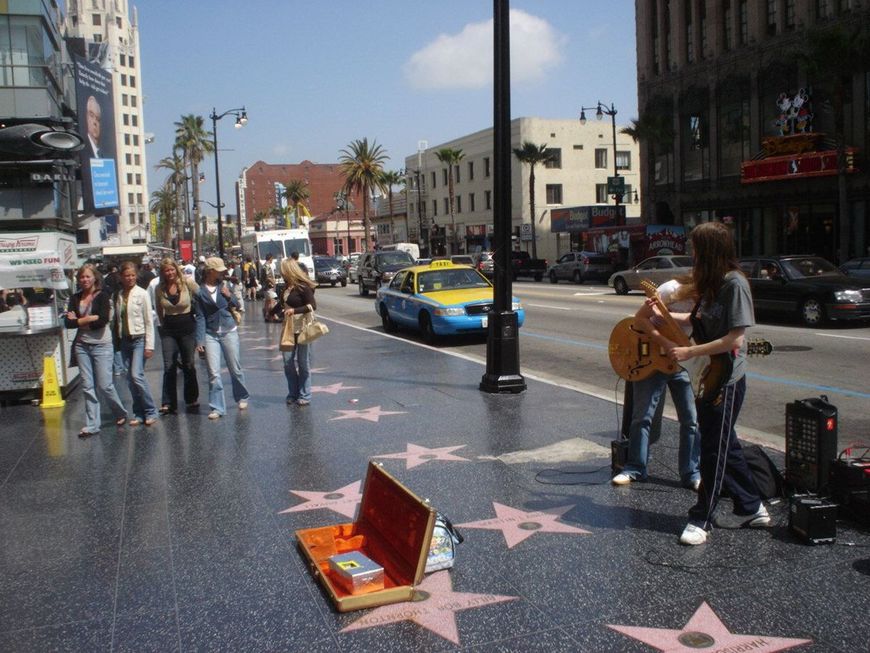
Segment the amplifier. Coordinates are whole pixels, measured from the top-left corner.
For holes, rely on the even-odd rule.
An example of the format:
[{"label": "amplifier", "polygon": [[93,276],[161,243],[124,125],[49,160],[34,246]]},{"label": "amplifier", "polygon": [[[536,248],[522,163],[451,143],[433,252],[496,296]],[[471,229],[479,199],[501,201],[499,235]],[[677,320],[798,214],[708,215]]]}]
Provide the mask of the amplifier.
[{"label": "amplifier", "polygon": [[823,544],[834,543],[836,538],[837,505],[815,497],[792,497],[789,512],[789,528],[808,544]]},{"label": "amplifier", "polygon": [[838,415],[837,409],[827,401],[827,397],[823,396],[791,402],[786,407],[786,439],[785,472],[786,481],[792,489],[803,491],[818,492],[828,485],[830,463],[837,458]]},{"label": "amplifier", "polygon": [[840,514],[843,518],[870,525],[870,460],[862,459],[839,459],[832,462],[830,470],[830,487],[833,497],[840,505]]},{"label": "amplifier", "polygon": [[628,450],[629,440],[626,439],[611,440],[611,468],[614,473],[618,473],[622,471],[628,459]]}]

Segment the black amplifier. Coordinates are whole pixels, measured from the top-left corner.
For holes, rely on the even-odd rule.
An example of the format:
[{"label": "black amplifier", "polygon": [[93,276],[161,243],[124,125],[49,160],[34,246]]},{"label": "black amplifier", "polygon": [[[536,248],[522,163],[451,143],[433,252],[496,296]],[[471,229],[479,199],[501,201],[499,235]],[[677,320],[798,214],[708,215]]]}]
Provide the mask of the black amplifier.
[{"label": "black amplifier", "polygon": [[837,408],[827,402],[827,396],[791,402],[786,407],[786,436],[785,475],[786,481],[791,488],[802,491],[818,492],[828,485],[830,463],[837,458],[838,415]]},{"label": "black amplifier", "polygon": [[837,505],[815,497],[792,497],[790,504],[789,517],[789,528],[808,544],[824,544],[835,543],[836,537]]},{"label": "black amplifier", "polygon": [[830,470],[830,487],[832,496],[840,505],[840,511],[841,517],[870,525],[870,460],[864,459],[839,459],[832,462]]},{"label": "black amplifier", "polygon": [[614,473],[618,473],[622,471],[628,459],[628,449],[629,439],[618,439],[611,441],[611,468]]}]

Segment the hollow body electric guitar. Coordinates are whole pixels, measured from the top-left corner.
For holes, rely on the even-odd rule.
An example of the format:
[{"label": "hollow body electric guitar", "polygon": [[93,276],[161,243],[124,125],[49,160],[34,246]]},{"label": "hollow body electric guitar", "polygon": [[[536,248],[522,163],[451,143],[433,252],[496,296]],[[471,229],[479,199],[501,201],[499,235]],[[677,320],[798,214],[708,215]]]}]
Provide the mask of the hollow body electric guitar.
[{"label": "hollow body electric guitar", "polygon": [[[733,356],[730,352],[716,355],[695,357],[678,364],[669,358],[666,351],[648,334],[644,333],[635,322],[634,317],[621,320],[614,328],[609,339],[609,358],[614,371],[622,378],[629,381],[644,380],[658,371],[672,376],[682,368],[688,372],[696,399],[715,403],[722,387],[731,376]],[[659,331],[668,339],[682,347],[694,344],[674,319],[662,301],[654,284],[644,279],[640,284],[647,296],[653,299],[663,319]],[[774,350],[769,342],[762,340],[752,340],[747,345],[747,356],[768,355]]]}]

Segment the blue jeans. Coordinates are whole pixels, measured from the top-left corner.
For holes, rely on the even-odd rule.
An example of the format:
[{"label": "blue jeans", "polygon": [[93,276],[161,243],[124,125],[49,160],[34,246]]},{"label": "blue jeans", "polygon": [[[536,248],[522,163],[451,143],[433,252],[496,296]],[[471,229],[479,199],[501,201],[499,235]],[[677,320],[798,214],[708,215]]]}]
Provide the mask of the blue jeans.
[{"label": "blue jeans", "polygon": [[85,402],[85,417],[86,421],[84,429],[90,433],[96,433],[100,431],[101,421],[101,413],[98,392],[105,398],[115,419],[126,417],[127,413],[114,385],[113,376],[113,366],[114,350],[111,342],[96,344],[81,343],[77,342],[75,346],[75,352],[82,384],[82,391]]},{"label": "blue jeans", "polygon": [[649,435],[658,403],[663,400],[665,387],[669,389],[676,409],[680,425],[678,460],[679,473],[682,484],[689,485],[700,478],[700,440],[696,405],[689,375],[684,369],[673,375],[668,375],[658,372],[644,380],[633,382],[633,406],[632,419],[629,432],[629,448],[628,461],[623,471],[635,478],[646,478],[649,455]]},{"label": "blue jeans", "polygon": [[222,415],[226,414],[226,406],[221,375],[221,355],[222,353],[231,379],[234,400],[238,402],[249,399],[249,392],[245,385],[245,379],[240,360],[240,349],[238,329],[223,333],[206,332],[204,346],[205,344],[206,360],[209,377],[209,405],[212,410]]},{"label": "blue jeans", "polygon": [[128,385],[133,401],[132,411],[133,417],[142,420],[157,418],[158,414],[157,408],[144,373],[145,357],[144,359],[145,337],[121,338],[121,352],[123,361],[127,371]]},{"label": "blue jeans", "polygon": [[287,400],[294,401],[300,399],[311,401],[311,380],[310,376],[311,356],[311,344],[297,344],[293,350],[283,352],[284,370],[288,386]]}]

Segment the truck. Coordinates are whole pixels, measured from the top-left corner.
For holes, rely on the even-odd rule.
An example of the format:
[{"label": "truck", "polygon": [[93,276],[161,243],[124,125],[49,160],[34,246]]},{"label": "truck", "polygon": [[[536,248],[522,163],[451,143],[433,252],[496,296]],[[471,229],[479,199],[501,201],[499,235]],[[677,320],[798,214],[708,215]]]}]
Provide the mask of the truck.
[{"label": "truck", "polygon": [[265,263],[266,258],[270,253],[279,265],[282,259],[291,255],[294,251],[299,253],[299,262],[305,265],[310,279],[315,281],[315,272],[312,254],[312,248],[308,229],[302,228],[259,231],[243,235],[241,239],[242,256],[246,258],[250,256],[253,262],[257,264],[260,270]]},{"label": "truck", "polygon": [[532,258],[528,252],[522,251],[513,251],[511,254],[512,276],[514,281],[521,277],[533,277],[535,281],[540,282],[544,277],[547,272],[549,262],[545,259],[540,259]]}]

